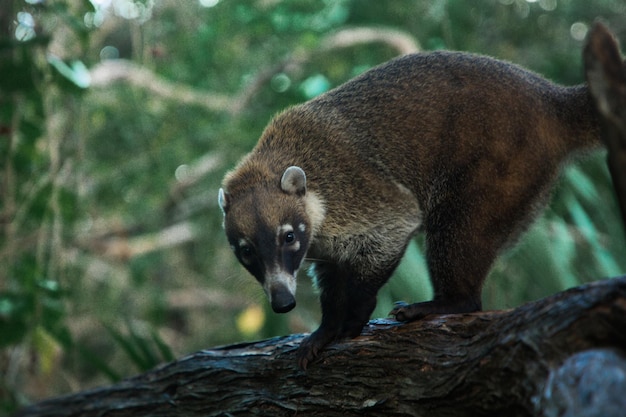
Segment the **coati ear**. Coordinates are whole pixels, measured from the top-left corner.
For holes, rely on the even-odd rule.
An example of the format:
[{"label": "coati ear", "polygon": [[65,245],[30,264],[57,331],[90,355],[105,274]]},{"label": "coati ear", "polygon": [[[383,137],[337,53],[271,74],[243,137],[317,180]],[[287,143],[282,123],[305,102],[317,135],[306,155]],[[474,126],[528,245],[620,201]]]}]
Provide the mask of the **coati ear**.
[{"label": "coati ear", "polygon": [[294,166],[289,166],[285,171],[281,179],[281,189],[286,192],[292,194],[304,195],[306,192],[306,176],[304,171],[300,167]]},{"label": "coati ear", "polygon": [[224,215],[227,212],[229,204],[229,196],[222,188],[219,189],[218,198],[218,203]]}]

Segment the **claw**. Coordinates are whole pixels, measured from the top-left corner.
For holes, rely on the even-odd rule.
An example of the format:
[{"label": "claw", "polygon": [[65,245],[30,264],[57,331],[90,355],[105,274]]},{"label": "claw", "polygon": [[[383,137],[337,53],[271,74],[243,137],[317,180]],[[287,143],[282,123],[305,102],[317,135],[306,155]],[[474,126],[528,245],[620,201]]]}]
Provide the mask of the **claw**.
[{"label": "claw", "polygon": [[409,304],[403,301],[396,301],[394,304],[395,307],[390,311],[388,315],[393,317],[398,321],[406,321],[406,317],[404,317],[404,312],[405,308],[409,306]]},{"label": "claw", "polygon": [[306,371],[308,367],[308,364],[312,362],[317,356],[317,352],[316,351],[315,353],[313,349],[309,351],[306,354],[299,358],[298,363],[300,369],[304,371]]},{"label": "claw", "polygon": [[306,371],[309,363],[311,363],[318,355],[319,349],[316,345],[314,340],[309,336],[302,342],[299,348],[297,353],[298,361],[298,365],[301,370]]},{"label": "claw", "polygon": [[308,365],[317,355],[317,350],[312,342],[312,335],[302,341],[297,353],[298,360],[298,364],[301,369],[306,371]]},{"label": "claw", "polygon": [[327,329],[321,327],[302,341],[297,353],[298,364],[301,370],[307,370],[308,365],[316,359],[321,349],[337,338],[337,330],[330,331]]}]

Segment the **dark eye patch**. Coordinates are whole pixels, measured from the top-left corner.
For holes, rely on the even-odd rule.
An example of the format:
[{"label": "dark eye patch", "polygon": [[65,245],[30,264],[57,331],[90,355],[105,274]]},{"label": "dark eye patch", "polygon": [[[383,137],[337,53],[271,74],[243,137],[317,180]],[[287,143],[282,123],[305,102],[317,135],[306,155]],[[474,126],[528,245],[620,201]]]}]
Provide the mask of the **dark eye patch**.
[{"label": "dark eye patch", "polygon": [[243,264],[249,265],[253,263],[256,252],[254,246],[250,244],[247,240],[242,238],[237,242],[233,243],[231,246],[240,259]]},{"label": "dark eye patch", "polygon": [[253,253],[253,249],[248,245],[244,246],[243,245],[240,249],[241,256],[248,257],[252,255]]}]

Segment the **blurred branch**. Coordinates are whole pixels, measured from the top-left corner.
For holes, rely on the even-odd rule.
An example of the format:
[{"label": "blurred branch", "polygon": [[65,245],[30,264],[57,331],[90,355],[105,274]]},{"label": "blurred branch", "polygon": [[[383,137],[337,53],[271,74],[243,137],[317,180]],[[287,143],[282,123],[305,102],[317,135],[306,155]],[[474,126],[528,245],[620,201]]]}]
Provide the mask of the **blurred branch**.
[{"label": "blurred branch", "polygon": [[[223,159],[221,154],[215,152],[205,154],[184,168],[183,172],[179,173],[169,190],[169,197],[163,206],[168,219],[179,222],[156,232],[145,233],[141,222],[125,226],[122,230],[112,225],[110,230],[105,233],[82,242],[78,245],[87,249],[91,252],[112,260],[122,261],[151,252],[171,247],[191,241],[199,235],[193,223],[188,221],[182,221],[181,218],[188,218],[192,211],[197,211],[208,206],[217,206],[216,198],[207,199],[205,195],[194,195],[195,199],[184,207],[182,215],[174,216],[174,212],[185,200],[185,194],[188,189],[195,185],[209,174],[220,168]],[[211,198],[217,193],[213,192]]]},{"label": "blurred branch", "polygon": [[229,95],[207,91],[201,91],[191,86],[170,81],[156,74],[152,71],[126,60],[105,60],[94,67],[91,71],[91,87],[104,87],[116,82],[125,82],[139,88],[145,89],[161,97],[184,104],[201,106],[210,111],[238,114],[246,107],[250,101],[267,82],[277,73],[295,69],[311,59],[315,54],[328,52],[334,49],[344,48],[367,43],[382,43],[397,51],[400,55],[419,51],[420,47],[418,42],[409,34],[398,30],[374,28],[353,28],[339,31],[322,39],[319,48],[311,51],[301,51],[275,65],[260,71],[254,78],[242,91],[235,95]]},{"label": "blurred branch", "polygon": [[171,247],[193,240],[198,234],[196,228],[192,222],[182,222],[153,233],[147,233],[140,236],[134,237],[117,236],[97,237],[82,245],[87,247],[92,251],[110,259],[122,261],[151,252]]},{"label": "blurred branch", "polygon": [[249,299],[242,294],[232,294],[220,288],[213,287],[211,288],[198,288],[169,290],[165,291],[166,304],[168,308],[174,310],[178,309],[180,310],[203,309],[218,307],[224,309],[241,309],[249,304]]},{"label": "blurred branch", "polygon": [[244,109],[261,88],[271,80],[273,76],[281,72],[292,72],[296,71],[307,62],[311,60],[316,54],[329,52],[335,49],[345,48],[368,43],[382,43],[397,51],[399,55],[418,52],[420,47],[416,39],[406,32],[391,29],[371,28],[352,28],[342,30],[323,38],[318,49],[307,51],[299,51],[275,65],[259,72],[246,88],[235,98],[233,109],[234,113],[238,113]]},{"label": "blurred branch", "polygon": [[411,35],[405,32],[393,29],[371,28],[353,28],[342,30],[330,35],[323,39],[321,46],[321,50],[329,50],[354,46],[359,44],[372,43],[383,43],[396,50],[399,55],[403,55],[418,52],[421,48],[417,40]]},{"label": "blurred branch", "polygon": [[619,47],[616,40],[605,26],[598,22],[593,27],[589,35],[587,44],[584,50],[584,60],[587,80],[598,111],[603,129],[602,137],[608,149],[608,164],[621,210],[624,229],[626,232],[626,64],[620,57]]},{"label": "blurred branch", "polygon": [[136,87],[145,89],[159,96],[184,104],[201,106],[211,111],[230,111],[233,104],[232,98],[222,94],[207,92],[199,92],[198,90],[184,84],[171,82],[149,70],[126,60],[105,60],[91,70],[91,87],[104,87],[116,82],[126,82]]},{"label": "blurred branch", "polygon": [[[164,210],[168,218],[172,218],[175,210],[184,201],[187,190],[194,186],[209,174],[220,168],[224,160],[221,154],[216,152],[212,152],[204,155],[185,167],[183,172],[178,174],[175,181],[169,188],[169,197],[164,205]],[[215,197],[209,201],[215,203]],[[203,200],[201,195],[200,199]]]}]

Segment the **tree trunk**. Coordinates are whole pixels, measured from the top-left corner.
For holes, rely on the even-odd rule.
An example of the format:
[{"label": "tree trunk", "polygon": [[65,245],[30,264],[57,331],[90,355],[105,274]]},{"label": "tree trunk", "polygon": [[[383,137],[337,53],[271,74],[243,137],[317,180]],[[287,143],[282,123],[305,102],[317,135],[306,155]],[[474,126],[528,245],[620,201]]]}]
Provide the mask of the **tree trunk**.
[{"label": "tree trunk", "polygon": [[[306,373],[296,367],[295,352],[303,336],[296,335],[205,350],[117,384],[42,402],[20,412],[16,416],[251,416],[335,416],[357,415],[380,416],[531,416],[543,409],[580,409],[567,394],[570,389],[588,393],[587,397],[573,398],[592,408],[609,404],[621,412],[626,408],[626,362],[622,356],[626,349],[626,276],[582,286],[512,310],[436,316],[404,325],[387,320],[372,320],[359,338],[335,344],[324,350]],[[600,375],[600,380],[589,385],[583,375]],[[614,396],[594,406],[600,394]]]},{"label": "tree trunk", "polygon": [[587,80],[599,115],[603,130],[602,136],[608,151],[607,161],[613,181],[621,211],[624,229],[626,232],[626,63],[621,60],[618,44],[606,27],[600,23],[596,23],[592,29],[583,55]]}]

